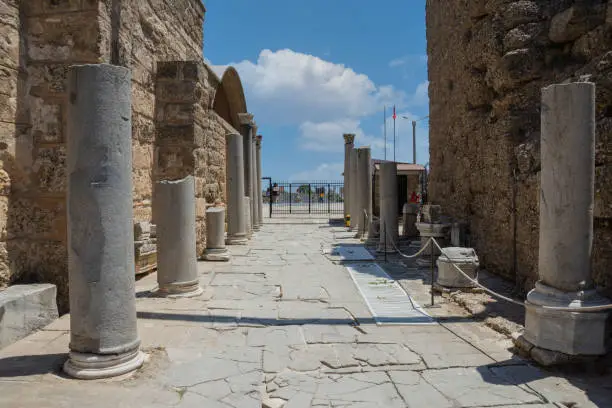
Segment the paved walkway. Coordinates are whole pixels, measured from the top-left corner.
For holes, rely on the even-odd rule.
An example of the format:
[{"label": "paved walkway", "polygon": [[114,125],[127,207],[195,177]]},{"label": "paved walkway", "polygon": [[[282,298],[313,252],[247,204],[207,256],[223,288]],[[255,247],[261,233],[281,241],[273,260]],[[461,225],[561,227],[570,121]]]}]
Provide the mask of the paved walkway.
[{"label": "paved walkway", "polygon": [[[134,375],[121,379],[88,382],[68,379],[61,375],[60,367],[66,357],[69,339],[69,315],[59,319],[44,330],[0,351],[0,407],[203,407],[313,407],[450,407],[597,407],[612,406],[612,392],[604,387],[609,381],[600,380],[601,385],[546,373],[513,356],[507,338],[468,318],[462,309],[442,301],[438,307],[424,309],[442,322],[431,325],[376,325],[365,303],[345,267],[334,263],[321,250],[339,242],[356,244],[341,228],[328,225],[326,221],[303,218],[300,224],[290,224],[290,220],[273,220],[258,233],[247,247],[231,247],[231,263],[199,263],[205,293],[198,298],[169,300],[148,297],[147,292],[155,286],[155,275],[137,282],[139,329],[143,347],[149,356],[146,366]],[[384,267],[400,281],[421,306],[430,302],[427,283],[428,273],[393,257]]]}]

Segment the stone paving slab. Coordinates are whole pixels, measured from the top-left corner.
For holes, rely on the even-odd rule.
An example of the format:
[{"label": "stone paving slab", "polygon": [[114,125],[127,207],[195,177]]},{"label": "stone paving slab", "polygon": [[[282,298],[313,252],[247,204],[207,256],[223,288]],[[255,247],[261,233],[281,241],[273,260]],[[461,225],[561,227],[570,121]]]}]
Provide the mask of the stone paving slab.
[{"label": "stone paving slab", "polygon": [[[542,371],[511,355],[507,339],[470,318],[463,310],[437,297],[437,307],[424,309],[440,323],[420,326],[378,326],[344,266],[333,263],[322,254],[322,248],[337,244],[357,245],[358,241],[345,235],[342,228],[330,227],[328,220],[305,219],[296,224],[286,219],[265,225],[246,246],[230,247],[231,262],[199,262],[198,269],[205,292],[196,298],[170,299],[150,297],[148,292],[156,286],[156,275],[151,275],[137,281],[137,302],[139,334],[148,359],[142,370],[119,379],[84,382],[65,378],[59,370],[68,352],[70,317],[65,315],[42,330],[0,351],[0,407],[183,407],[230,408],[355,407],[359,408],[382,407],[462,407],[551,408],[553,402],[578,403],[580,407],[603,406],[612,399],[611,391],[590,378],[583,381]],[[389,275],[401,274],[402,286],[422,305],[429,300],[427,272],[399,262],[384,263],[379,257],[379,263]]]}]

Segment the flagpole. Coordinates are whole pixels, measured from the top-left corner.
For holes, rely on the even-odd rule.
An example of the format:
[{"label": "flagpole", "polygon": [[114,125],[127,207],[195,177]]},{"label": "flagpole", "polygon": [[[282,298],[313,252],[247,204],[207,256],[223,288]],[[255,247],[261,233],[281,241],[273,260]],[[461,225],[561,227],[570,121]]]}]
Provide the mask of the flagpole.
[{"label": "flagpole", "polygon": [[394,104],[393,111],[393,150],[394,148],[393,155],[393,160],[395,163],[396,159],[396,117],[395,106]]},{"label": "flagpole", "polygon": [[386,105],[384,105],[384,109],[383,113],[384,119],[384,159],[386,162],[387,145],[386,147],[387,140],[387,136],[386,117]]}]

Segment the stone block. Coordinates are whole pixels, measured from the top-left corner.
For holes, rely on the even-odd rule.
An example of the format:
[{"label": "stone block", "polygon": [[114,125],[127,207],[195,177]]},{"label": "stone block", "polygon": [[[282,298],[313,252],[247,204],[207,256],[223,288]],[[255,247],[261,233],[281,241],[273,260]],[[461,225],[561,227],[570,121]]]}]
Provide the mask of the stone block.
[{"label": "stone block", "polygon": [[202,87],[196,82],[192,80],[161,80],[157,82],[156,91],[156,99],[161,102],[178,103],[191,104],[199,102],[202,96]]},{"label": "stone block", "polygon": [[582,2],[566,9],[552,17],[549,30],[549,36],[550,40],[556,43],[565,43],[575,40],[595,27],[605,22],[605,10],[606,4],[599,2],[599,4]]},{"label": "stone block", "polygon": [[95,2],[78,0],[57,0],[53,1],[45,0],[30,0],[24,3],[24,10],[26,15],[30,16],[40,14],[56,14],[80,11],[85,9],[94,10],[96,5]]},{"label": "stone block", "polygon": [[58,62],[87,61],[98,61],[100,57],[100,38],[96,22],[99,15],[95,9],[90,11],[79,11],[63,14],[61,18],[50,18],[45,15],[26,18],[29,29],[28,42],[28,57],[35,61],[54,61]]},{"label": "stone block", "polygon": [[192,123],[189,124],[176,126],[165,126],[162,124],[156,128],[156,143],[159,145],[175,145],[198,146],[203,146],[205,143],[205,133],[201,127]]},{"label": "stone block", "polygon": [[435,205],[427,204],[422,206],[421,211],[421,223],[435,223],[439,222],[442,214],[441,207],[440,205]]},{"label": "stone block", "polygon": [[31,333],[42,328],[58,318],[58,311],[56,303],[56,289],[55,285],[49,284],[33,284],[29,285],[15,285],[0,291],[0,349],[9,345],[27,336]]},{"label": "stone block", "polygon": [[3,34],[0,38],[0,65],[14,69],[18,69],[19,65],[19,51],[20,45],[19,36],[19,32],[16,27],[4,26],[2,32]]},{"label": "stone block", "polygon": [[162,146],[157,149],[157,168],[160,173],[164,173],[168,170],[176,169],[179,170],[179,174],[193,174],[194,168],[194,157],[191,148],[187,147],[173,146]]},{"label": "stone block", "polygon": [[0,66],[0,93],[3,97],[7,96],[12,97],[17,97],[18,76],[18,72],[16,69],[10,68],[4,66]]},{"label": "stone block", "polygon": [[475,280],[477,279],[477,273],[479,266],[479,261],[474,249],[470,248],[452,247],[446,247],[437,261],[438,271],[437,283],[442,286],[452,288],[461,288],[474,287],[475,285],[455,269],[455,265],[461,269],[466,275]]},{"label": "stone block", "polygon": [[65,192],[67,187],[66,164],[66,147],[62,145],[48,147],[40,147],[36,149],[35,154],[34,162],[32,166],[32,171],[36,174],[36,178],[40,191],[44,192],[57,193]]},{"label": "stone block", "polygon": [[7,228],[9,238],[27,237],[31,239],[43,239],[62,240],[66,238],[66,205],[64,200],[57,198],[37,198],[23,197],[11,199],[8,215]]}]

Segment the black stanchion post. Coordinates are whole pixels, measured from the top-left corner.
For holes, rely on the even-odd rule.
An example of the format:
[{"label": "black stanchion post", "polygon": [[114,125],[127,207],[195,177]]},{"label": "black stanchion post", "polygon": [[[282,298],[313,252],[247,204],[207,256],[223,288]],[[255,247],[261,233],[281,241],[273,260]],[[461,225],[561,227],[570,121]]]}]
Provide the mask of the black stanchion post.
[{"label": "black stanchion post", "polygon": [[433,238],[430,238],[431,250],[431,258],[430,262],[431,274],[431,306],[435,305],[434,304],[434,287],[433,289],[434,283],[434,267],[435,269],[434,260],[434,242]]}]

